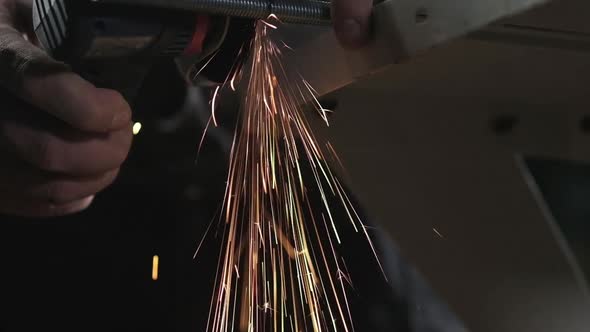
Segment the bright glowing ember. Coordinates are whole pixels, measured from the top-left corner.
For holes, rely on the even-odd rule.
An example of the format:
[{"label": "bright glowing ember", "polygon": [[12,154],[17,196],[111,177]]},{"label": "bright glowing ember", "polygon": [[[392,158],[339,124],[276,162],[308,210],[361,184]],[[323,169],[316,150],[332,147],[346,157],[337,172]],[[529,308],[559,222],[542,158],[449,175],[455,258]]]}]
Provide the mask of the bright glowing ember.
[{"label": "bright glowing ember", "polygon": [[[220,223],[224,234],[207,331],[218,332],[236,331],[247,332],[276,331],[353,331],[353,324],[346,292],[350,279],[346,272],[343,258],[339,255],[340,237],[337,226],[339,222],[349,222],[371,242],[366,229],[346,195],[344,188],[328,166],[324,154],[310,128],[305,114],[308,110],[303,105],[306,100],[316,101],[312,108],[328,123],[326,112],[315,99],[312,87],[300,77],[294,79],[288,77],[281,61],[281,53],[289,48],[284,43],[274,44],[268,33],[277,28],[278,20],[274,17],[256,23],[256,34],[251,46],[252,60],[241,70],[250,75],[232,74],[228,84],[235,90],[234,79],[244,76],[248,79],[232,149],[226,191]],[[333,201],[346,210],[347,220],[334,220],[332,210]],[[338,160],[327,142],[331,160]],[[317,193],[318,201],[310,202],[311,192]],[[214,111],[211,120],[216,123]],[[311,174],[307,180],[303,174]]]}]

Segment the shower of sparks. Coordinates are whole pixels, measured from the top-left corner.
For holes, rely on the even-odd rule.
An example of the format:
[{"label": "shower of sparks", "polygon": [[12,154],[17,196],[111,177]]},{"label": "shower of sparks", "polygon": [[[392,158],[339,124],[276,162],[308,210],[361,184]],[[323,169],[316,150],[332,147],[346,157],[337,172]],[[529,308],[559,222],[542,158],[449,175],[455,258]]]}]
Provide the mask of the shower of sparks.
[{"label": "shower of sparks", "polygon": [[[343,220],[336,220],[332,209],[335,204],[344,209],[348,220],[356,231],[363,234],[376,254],[367,230],[351,203],[343,186],[327,165],[327,160],[306,119],[304,103],[309,100],[315,101],[313,107],[328,125],[327,111],[321,107],[310,84],[300,78],[290,81],[281,61],[281,54],[288,46],[275,44],[268,34],[279,24],[275,16],[265,21],[257,21],[254,41],[251,45],[252,58],[247,65],[236,70],[247,71],[248,75],[238,75],[236,71],[228,79],[231,89],[235,91],[235,77],[247,77],[239,121],[235,134],[231,152],[227,183],[220,223],[223,233],[222,246],[207,330],[212,332],[313,331],[355,331],[346,291],[353,286],[344,259],[337,253],[342,240],[337,225]],[[340,162],[329,144],[328,153],[332,159]],[[312,192],[317,193],[319,206],[311,202]],[[304,179],[304,169],[310,169],[310,179]],[[214,100],[212,121],[216,124]],[[219,87],[215,92],[215,100],[219,97]]]}]

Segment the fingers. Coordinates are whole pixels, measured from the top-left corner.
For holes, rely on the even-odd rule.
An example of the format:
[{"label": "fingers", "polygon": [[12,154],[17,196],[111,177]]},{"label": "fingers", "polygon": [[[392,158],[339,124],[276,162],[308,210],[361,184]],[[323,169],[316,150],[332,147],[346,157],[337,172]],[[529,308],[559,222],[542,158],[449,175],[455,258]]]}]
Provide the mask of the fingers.
[{"label": "fingers", "polygon": [[4,136],[4,143],[12,149],[19,157],[42,170],[66,174],[83,175],[91,175],[118,168],[124,161],[131,145],[131,125],[117,131],[101,135],[95,134],[87,134],[73,130],[63,133],[54,133],[27,126],[20,123],[9,123],[2,124]]},{"label": "fingers", "polygon": [[0,209],[2,213],[28,217],[49,217],[75,213],[89,206],[95,194],[109,186],[115,179],[130,149],[132,138],[131,122],[122,128],[103,133],[86,132],[73,128],[69,125],[40,110],[4,93],[0,90],[0,100],[3,106],[0,116],[0,198]]},{"label": "fingers", "polygon": [[23,83],[23,88],[20,94],[24,100],[37,107],[46,111],[73,127],[83,131],[102,133],[127,126],[131,120],[131,109],[120,93],[112,90],[97,88],[77,75],[69,72],[63,72],[50,75],[36,77],[32,75],[26,76]]},{"label": "fingers", "polygon": [[93,200],[96,193],[101,191],[113,183],[118,174],[119,169],[98,176],[90,177],[74,177],[53,173],[40,171],[27,165],[12,161],[3,161],[0,165],[3,171],[0,175],[2,186],[0,193],[0,209],[1,213],[25,217],[56,217],[79,212],[89,207]]},{"label": "fingers", "polygon": [[334,19],[334,24],[336,35],[343,46],[350,48],[357,48],[363,45],[368,40],[370,29],[370,18],[373,0],[333,0],[332,15]]},{"label": "fingers", "polygon": [[93,200],[95,194],[103,190],[114,182],[119,172],[119,168],[99,175],[80,177],[42,171],[22,162],[5,157],[0,164],[0,182],[2,186],[0,192],[0,211],[4,214],[35,218],[55,217],[80,212],[89,207]]},{"label": "fingers", "polygon": [[21,104],[15,107],[16,112],[11,116],[5,115],[0,124],[0,145],[8,152],[39,170],[76,176],[88,176],[102,174],[119,168],[127,157],[132,141],[132,135],[131,122],[120,129],[103,134],[89,133],[75,129],[38,111]]},{"label": "fingers", "polygon": [[68,66],[51,58],[46,52],[29,42],[23,35],[23,8],[30,6],[31,0],[0,0],[0,156],[0,212],[31,217],[48,217],[69,214],[83,210],[91,204],[95,194],[103,190],[113,182],[129,151],[132,139],[131,122],[131,112],[128,104],[120,94],[112,90],[100,89],[69,70]]},{"label": "fingers", "polygon": [[5,141],[20,158],[44,171],[76,175],[92,175],[118,168],[126,158],[131,144],[131,126],[127,127],[115,132],[102,135],[84,134],[77,132],[59,135],[47,132],[39,131],[32,128],[15,124],[6,124],[4,129]]},{"label": "fingers", "polygon": [[41,171],[27,165],[23,165],[2,163],[2,167],[3,171],[0,177],[3,187],[2,191],[4,196],[10,196],[10,200],[16,200],[27,203],[32,206],[59,206],[69,204],[94,195],[112,184],[118,174],[118,169],[97,176],[81,177],[74,177],[61,174]]}]

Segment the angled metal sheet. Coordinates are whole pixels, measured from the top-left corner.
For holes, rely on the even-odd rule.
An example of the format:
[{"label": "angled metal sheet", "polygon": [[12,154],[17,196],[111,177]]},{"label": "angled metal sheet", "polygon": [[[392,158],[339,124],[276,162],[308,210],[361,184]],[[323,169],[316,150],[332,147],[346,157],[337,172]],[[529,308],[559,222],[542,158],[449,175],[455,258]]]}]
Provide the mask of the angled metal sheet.
[{"label": "angled metal sheet", "polygon": [[[590,80],[590,58],[587,53],[525,46],[509,43],[493,43],[472,39],[462,39],[348,88],[337,93],[339,105],[326,132],[347,169],[353,191],[358,195],[371,215],[381,222],[381,231],[395,238],[405,257],[423,273],[436,291],[472,331],[485,332],[557,331],[586,332],[590,325],[588,287],[581,270],[536,185],[519,155],[590,162],[590,137],[581,125],[590,108],[587,90]],[[495,119],[507,115],[515,119],[513,128],[498,132],[494,130]]]},{"label": "angled metal sheet", "polygon": [[331,30],[327,28],[294,26],[287,29],[285,41],[296,50],[287,60],[291,68],[297,68],[315,88],[321,96],[361,79],[382,71],[397,63],[405,61],[425,51],[480,29],[497,20],[519,13],[548,2],[548,0],[508,0],[500,1],[478,0],[450,0],[446,1],[434,0],[389,0],[376,5],[374,11],[374,37],[370,44],[357,51],[342,50]]}]

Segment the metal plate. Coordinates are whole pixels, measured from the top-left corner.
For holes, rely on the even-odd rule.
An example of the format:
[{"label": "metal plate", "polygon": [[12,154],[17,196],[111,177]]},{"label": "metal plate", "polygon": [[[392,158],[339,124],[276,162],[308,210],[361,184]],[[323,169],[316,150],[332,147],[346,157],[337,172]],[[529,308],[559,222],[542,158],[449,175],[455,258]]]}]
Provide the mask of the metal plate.
[{"label": "metal plate", "polygon": [[455,0],[449,1],[427,0],[389,0],[376,5],[373,12],[374,32],[373,40],[366,47],[356,51],[342,50],[330,29],[309,27],[304,31],[296,26],[285,32],[287,42],[297,50],[286,61],[293,67],[297,67],[314,86],[321,96],[382,71],[395,64],[406,60],[451,40],[482,28],[501,18],[521,12],[547,2],[549,0],[508,0],[504,1],[472,0]]},{"label": "metal plate", "polygon": [[[352,187],[371,215],[382,223],[382,229],[396,240],[406,258],[424,274],[435,289],[472,331],[509,332],[534,331],[588,331],[590,303],[583,275],[520,158],[519,153],[572,160],[590,160],[590,137],[581,130],[580,124],[590,105],[586,97],[590,79],[590,59],[584,54],[474,41],[463,41],[435,51],[423,57],[344,90],[339,96],[339,106],[325,135],[331,139],[348,170]],[[518,119],[511,129],[499,133],[493,130],[494,119],[507,115]]]},{"label": "metal plate", "polygon": [[[351,186],[374,218],[382,222],[382,229],[395,239],[410,262],[416,265],[442,297],[473,331],[508,332],[535,331],[587,331],[590,324],[590,301],[587,282],[522,160],[522,155],[590,162],[590,136],[584,124],[589,121],[590,60],[586,38],[574,34],[551,31],[508,31],[492,26],[493,42],[473,39],[463,39],[444,45],[398,65],[392,65],[396,48],[369,48],[359,52],[340,52],[329,31],[310,41],[311,30],[293,44],[307,50],[291,60],[301,63],[304,74],[323,94],[353,84],[333,95],[340,105],[324,135],[330,138],[347,167]],[[506,124],[497,126],[500,119],[512,119]]]}]

